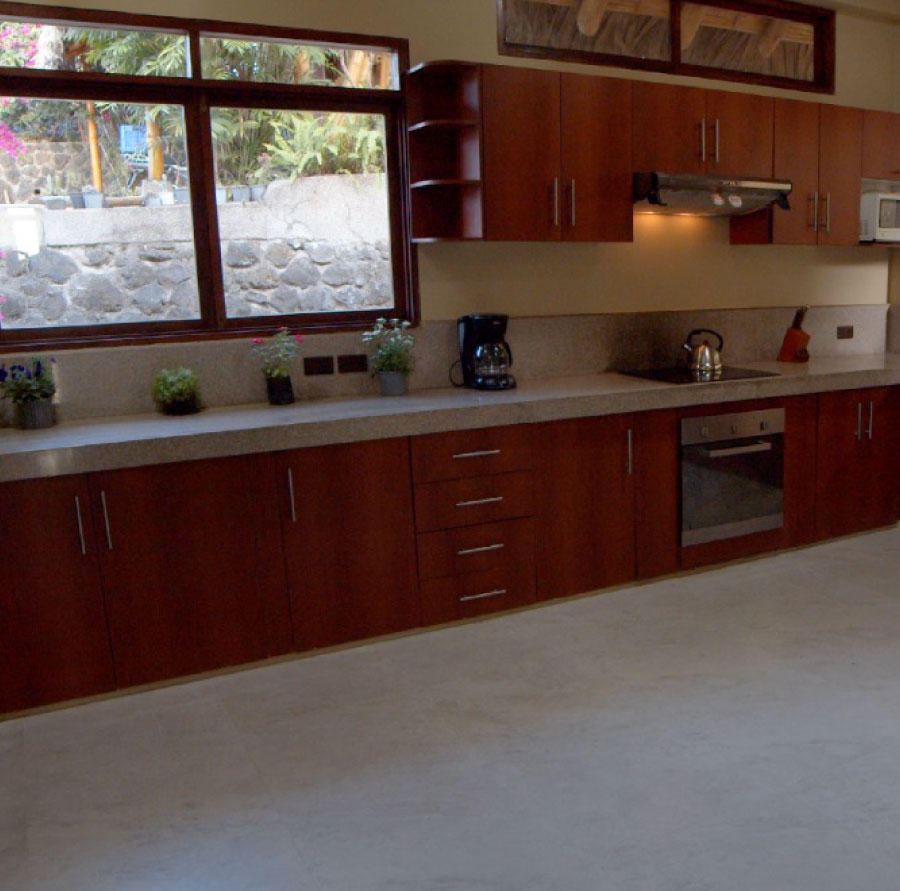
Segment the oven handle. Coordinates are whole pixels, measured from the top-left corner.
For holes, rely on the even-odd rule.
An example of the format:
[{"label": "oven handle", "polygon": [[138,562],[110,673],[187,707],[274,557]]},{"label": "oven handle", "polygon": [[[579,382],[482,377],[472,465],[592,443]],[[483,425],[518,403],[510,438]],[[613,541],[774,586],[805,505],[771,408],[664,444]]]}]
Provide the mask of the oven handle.
[{"label": "oven handle", "polygon": [[722,458],[746,454],[766,452],[772,450],[772,443],[769,441],[762,441],[745,446],[732,447],[717,449],[704,449],[703,451],[706,457],[713,458]]}]

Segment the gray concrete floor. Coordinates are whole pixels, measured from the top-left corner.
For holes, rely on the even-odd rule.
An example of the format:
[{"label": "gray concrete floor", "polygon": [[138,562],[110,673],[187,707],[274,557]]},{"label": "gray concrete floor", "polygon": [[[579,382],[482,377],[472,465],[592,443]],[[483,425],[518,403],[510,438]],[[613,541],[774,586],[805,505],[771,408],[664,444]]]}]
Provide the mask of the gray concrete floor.
[{"label": "gray concrete floor", "polygon": [[490,620],[0,724],[0,888],[11,891],[288,891],[788,891],[879,891],[900,886],[900,531],[893,530]]}]

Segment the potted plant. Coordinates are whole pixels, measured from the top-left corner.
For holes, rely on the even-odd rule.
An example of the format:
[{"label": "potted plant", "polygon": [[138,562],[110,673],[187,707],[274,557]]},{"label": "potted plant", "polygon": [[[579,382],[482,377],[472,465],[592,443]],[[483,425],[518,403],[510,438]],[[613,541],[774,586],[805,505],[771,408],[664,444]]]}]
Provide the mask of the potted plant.
[{"label": "potted plant", "polygon": [[298,348],[303,338],[298,334],[292,335],[287,327],[281,327],[275,335],[267,339],[259,337],[253,339],[252,351],[260,363],[266,382],[268,400],[271,405],[286,405],[294,402],[294,396],[290,375],[291,369],[298,355]]},{"label": "potted plant", "polygon": [[16,364],[9,367],[0,364],[0,394],[12,402],[14,409],[16,426],[25,429],[39,429],[53,426],[55,420],[52,399],[56,391],[52,370],[52,358],[49,363],[35,357],[27,364]]},{"label": "potted plant", "polygon": [[268,184],[271,180],[272,176],[272,159],[268,152],[263,152],[258,157],[259,167],[251,173],[250,177],[253,181],[250,187],[250,201],[259,201],[263,200]]},{"label": "potted plant", "polygon": [[155,377],[152,390],[152,395],[159,411],[165,414],[176,415],[183,415],[195,413],[201,410],[202,406],[197,375],[191,368],[179,367],[174,369],[162,369]]},{"label": "potted plant", "polygon": [[402,396],[408,391],[408,375],[412,370],[414,362],[412,352],[415,337],[406,330],[410,327],[410,322],[396,318],[388,321],[384,318],[378,318],[373,329],[362,334],[362,341],[375,344],[375,353],[372,363],[373,372],[378,378],[383,396]]},{"label": "potted plant", "polygon": [[105,196],[103,192],[99,191],[92,187],[84,187],[82,190],[84,207],[88,209],[100,209],[104,207],[105,203]]}]

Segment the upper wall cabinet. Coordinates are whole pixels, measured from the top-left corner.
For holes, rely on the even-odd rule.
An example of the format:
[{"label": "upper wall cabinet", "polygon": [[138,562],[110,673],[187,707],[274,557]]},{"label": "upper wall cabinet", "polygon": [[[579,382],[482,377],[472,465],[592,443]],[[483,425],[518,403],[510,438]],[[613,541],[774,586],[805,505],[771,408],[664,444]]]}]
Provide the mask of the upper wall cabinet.
[{"label": "upper wall cabinet", "polygon": [[634,109],[633,152],[636,170],[646,171],[655,170],[672,173],[723,174],[768,177],[772,175],[773,102],[772,98],[740,93],[714,91],[663,84],[638,82],[634,84]]},{"label": "upper wall cabinet", "polygon": [[888,112],[872,111],[863,111],[863,136],[862,177],[881,180],[900,180],[900,115]]}]

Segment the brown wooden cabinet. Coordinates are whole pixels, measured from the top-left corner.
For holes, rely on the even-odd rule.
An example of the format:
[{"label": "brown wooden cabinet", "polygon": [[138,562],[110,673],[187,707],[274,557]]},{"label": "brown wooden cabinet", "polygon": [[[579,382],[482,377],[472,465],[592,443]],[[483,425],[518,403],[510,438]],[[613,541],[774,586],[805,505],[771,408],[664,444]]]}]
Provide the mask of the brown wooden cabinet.
[{"label": "brown wooden cabinet", "polygon": [[405,630],[420,624],[415,563],[415,548],[408,439],[398,438],[304,449],[269,455],[272,478],[276,480],[295,649],[304,650]]},{"label": "brown wooden cabinet", "polygon": [[862,177],[877,180],[900,180],[900,115],[890,112],[866,110],[863,115]]},{"label": "brown wooden cabinet", "polygon": [[536,434],[538,461],[537,488],[537,579],[539,600],[566,596],[630,581],[635,574],[634,480],[631,445],[633,419],[630,414],[559,421],[540,425]]},{"label": "brown wooden cabinet", "polygon": [[631,85],[628,81],[504,66],[483,66],[484,211],[486,240],[630,241],[632,237],[631,162]]},{"label": "brown wooden cabinet", "polygon": [[708,90],[659,83],[636,82],[634,87],[633,150],[635,170],[674,173],[722,174],[767,177],[772,176],[773,99],[750,94]]},{"label": "brown wooden cabinet", "polygon": [[820,394],[818,401],[818,439],[815,537],[822,539],[886,525],[898,521],[898,478],[900,474],[897,446],[900,429],[900,395],[896,387],[844,391]]},{"label": "brown wooden cabinet", "polygon": [[819,185],[821,214],[819,224],[818,243],[830,245],[857,245],[859,241],[862,149],[862,110],[824,104],[820,106]]},{"label": "brown wooden cabinet", "polygon": [[91,522],[87,479],[81,475],[7,483],[0,486],[0,541],[3,545],[2,576],[0,583],[0,714],[108,691],[114,688],[114,675],[97,559],[97,545]]},{"label": "brown wooden cabinet", "polygon": [[117,680],[121,687],[146,683],[270,657],[290,650],[290,629],[274,500],[254,457],[240,457],[145,467],[92,474],[91,493]]}]

